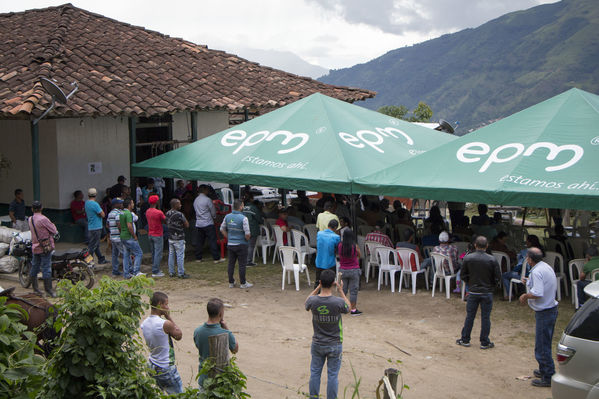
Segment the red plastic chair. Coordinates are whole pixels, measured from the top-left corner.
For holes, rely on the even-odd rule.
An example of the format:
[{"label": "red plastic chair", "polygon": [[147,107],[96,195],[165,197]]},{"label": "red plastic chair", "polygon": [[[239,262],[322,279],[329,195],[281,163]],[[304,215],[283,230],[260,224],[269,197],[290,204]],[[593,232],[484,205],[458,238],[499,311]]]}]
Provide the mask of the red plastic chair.
[{"label": "red plastic chair", "polygon": [[213,201],[216,211],[215,226],[217,239],[217,243],[220,247],[221,255],[220,253],[221,259],[225,259],[225,249],[229,241],[222,235],[220,231],[220,227],[226,215],[232,212],[232,206],[224,203],[224,202],[218,199]]}]

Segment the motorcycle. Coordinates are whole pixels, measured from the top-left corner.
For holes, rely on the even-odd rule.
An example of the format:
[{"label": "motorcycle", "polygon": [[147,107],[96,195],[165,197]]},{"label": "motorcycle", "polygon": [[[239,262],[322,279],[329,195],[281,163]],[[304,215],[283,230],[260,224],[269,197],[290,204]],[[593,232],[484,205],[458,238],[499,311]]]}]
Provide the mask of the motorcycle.
[{"label": "motorcycle", "polygon": [[[93,257],[89,252],[87,248],[82,249],[74,249],[63,251],[55,251],[52,253],[51,264],[52,276],[53,280],[58,280],[67,279],[71,281],[75,284],[81,281],[85,282],[85,286],[89,289],[93,287],[94,283],[93,262]],[[23,288],[27,288],[31,285],[30,272],[32,265],[33,254],[32,253],[32,242],[28,239],[23,239],[19,234],[14,234],[14,243],[11,254],[19,259],[19,266],[18,273],[19,281]]]}]

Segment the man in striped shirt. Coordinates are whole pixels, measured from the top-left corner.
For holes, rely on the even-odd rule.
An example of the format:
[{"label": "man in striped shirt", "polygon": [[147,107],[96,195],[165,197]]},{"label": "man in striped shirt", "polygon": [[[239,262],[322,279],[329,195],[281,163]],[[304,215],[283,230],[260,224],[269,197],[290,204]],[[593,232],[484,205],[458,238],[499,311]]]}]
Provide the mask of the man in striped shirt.
[{"label": "man in striped shirt", "polygon": [[383,246],[393,248],[392,242],[388,236],[380,231],[384,225],[384,221],[378,221],[375,226],[373,231],[367,234],[364,241],[373,241],[378,243]]},{"label": "man in striped shirt", "polygon": [[112,250],[112,275],[117,276],[121,275],[119,268],[119,256],[122,256],[123,252],[123,248],[120,237],[120,215],[122,214],[123,202],[120,198],[113,198],[111,204],[112,204],[112,208],[107,217],[107,226],[109,231]]}]

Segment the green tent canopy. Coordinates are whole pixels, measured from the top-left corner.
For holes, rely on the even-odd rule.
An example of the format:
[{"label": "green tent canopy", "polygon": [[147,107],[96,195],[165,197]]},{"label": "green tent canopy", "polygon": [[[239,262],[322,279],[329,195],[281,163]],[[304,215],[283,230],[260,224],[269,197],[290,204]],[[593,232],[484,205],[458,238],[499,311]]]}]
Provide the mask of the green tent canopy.
[{"label": "green tent canopy", "polygon": [[454,136],[419,126],[317,93],[272,112],[180,148],[136,164],[132,165],[133,176],[156,176],[252,185],[342,193],[347,194],[355,192],[352,187],[354,179],[406,160],[437,146],[455,140]]},{"label": "green tent canopy", "polygon": [[443,200],[537,207],[598,210],[599,206],[599,96],[577,89],[572,89],[563,93],[439,147],[403,163],[357,179],[355,188],[358,192]]}]

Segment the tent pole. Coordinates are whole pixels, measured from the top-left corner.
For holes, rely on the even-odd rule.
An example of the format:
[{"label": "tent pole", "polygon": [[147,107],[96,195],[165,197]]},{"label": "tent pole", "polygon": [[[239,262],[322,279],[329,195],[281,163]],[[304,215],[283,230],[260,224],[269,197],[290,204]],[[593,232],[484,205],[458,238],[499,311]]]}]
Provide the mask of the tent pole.
[{"label": "tent pole", "polygon": [[351,208],[351,221],[353,230],[356,237],[357,237],[358,233],[357,225],[356,220],[357,222],[356,208],[357,196],[354,194],[350,194]]},{"label": "tent pole", "polygon": [[525,221],[527,213],[527,209],[529,208],[525,207],[524,210],[522,220],[522,225],[520,226],[524,227],[525,225]]}]

